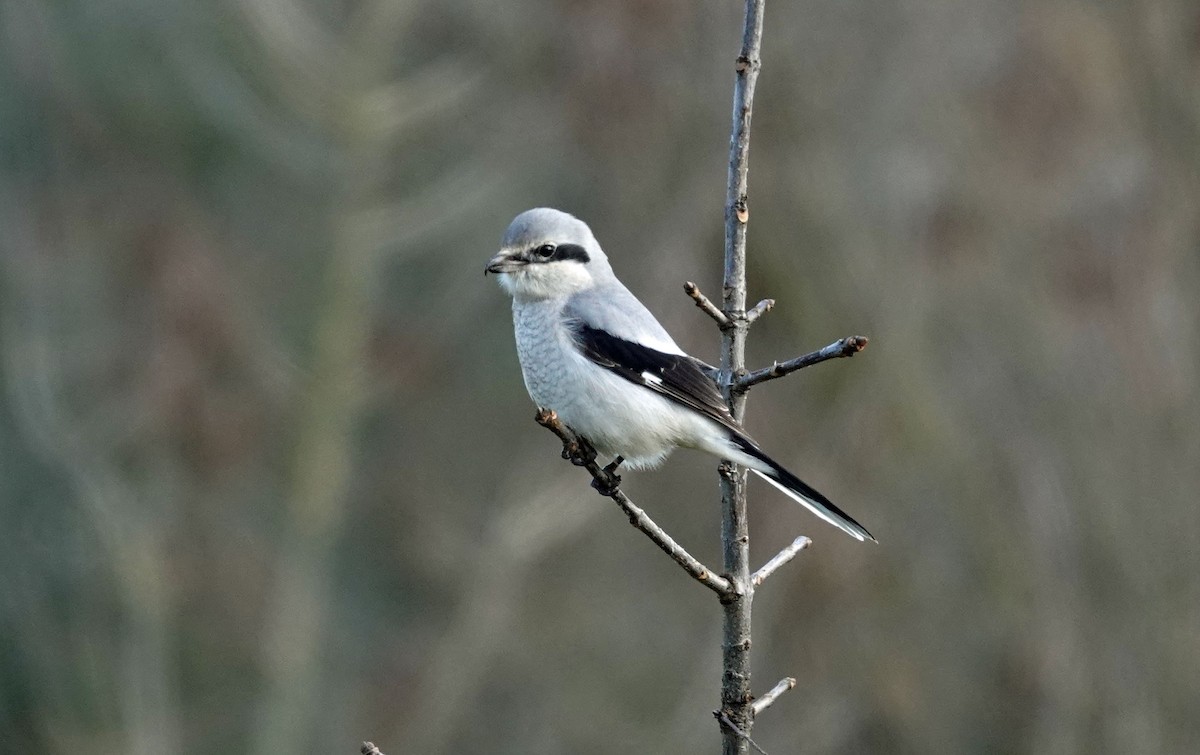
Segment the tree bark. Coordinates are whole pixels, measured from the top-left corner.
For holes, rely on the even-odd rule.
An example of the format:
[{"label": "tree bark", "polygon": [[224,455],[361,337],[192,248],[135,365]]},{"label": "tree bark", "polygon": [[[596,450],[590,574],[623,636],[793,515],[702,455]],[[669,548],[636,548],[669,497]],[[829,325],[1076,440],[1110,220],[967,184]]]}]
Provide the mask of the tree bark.
[{"label": "tree bark", "polygon": [[[746,313],[746,236],[748,216],[747,176],[750,127],[755,86],[760,65],[763,0],[746,0],[742,48],[736,62],[725,220],[723,311],[730,325],[722,330],[721,368],[726,397],[734,417],[741,422],[745,414],[745,393],[734,389],[737,381],[745,372],[745,343],[748,324]],[[736,587],[735,594],[723,599],[723,664],[721,698],[723,749],[724,755],[745,755],[749,750],[753,716],[750,666],[752,589],[750,585],[749,534],[746,513],[746,472],[727,460],[721,464],[723,566],[727,577]]]}]

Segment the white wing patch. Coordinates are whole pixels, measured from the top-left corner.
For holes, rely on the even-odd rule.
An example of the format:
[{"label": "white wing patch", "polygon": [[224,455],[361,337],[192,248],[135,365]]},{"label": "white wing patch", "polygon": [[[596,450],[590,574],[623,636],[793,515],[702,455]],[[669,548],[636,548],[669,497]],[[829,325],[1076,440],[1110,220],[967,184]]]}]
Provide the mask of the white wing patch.
[{"label": "white wing patch", "polygon": [[648,370],[642,372],[641,376],[646,382],[661,385],[663,382],[662,377]]}]

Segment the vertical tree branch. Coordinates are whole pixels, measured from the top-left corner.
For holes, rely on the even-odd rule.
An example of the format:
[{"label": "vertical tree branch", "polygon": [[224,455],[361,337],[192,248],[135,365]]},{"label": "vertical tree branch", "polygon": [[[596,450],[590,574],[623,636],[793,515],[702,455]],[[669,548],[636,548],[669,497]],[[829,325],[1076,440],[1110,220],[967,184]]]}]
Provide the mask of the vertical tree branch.
[{"label": "vertical tree branch", "polygon": [[323,296],[314,326],[310,374],[296,426],[287,512],[280,539],[274,589],[270,597],[262,640],[264,694],[260,701],[253,753],[266,754],[302,751],[312,735],[308,713],[315,709],[322,684],[321,647],[328,631],[332,598],[331,565],[345,522],[352,479],[354,434],[366,395],[364,368],[372,275],[364,249],[355,243],[345,218],[348,208],[339,206]]},{"label": "vertical tree branch", "polygon": [[[723,310],[731,325],[722,330],[721,366],[727,399],[734,417],[740,422],[744,417],[745,394],[731,389],[745,369],[745,341],[748,324],[745,312],[746,295],[745,262],[746,226],[748,219],[747,175],[750,128],[754,92],[758,73],[764,0],[746,0],[742,48],[736,62],[736,78],[733,101],[731,143],[725,218],[725,256],[723,286]],[[721,711],[734,726],[722,727],[724,755],[746,755],[753,716],[750,676],[751,618],[753,590],[750,585],[749,538],[746,512],[745,471],[725,460],[720,467],[722,494],[722,535],[724,566],[727,577],[738,587],[735,594],[723,600],[724,613],[723,661]]]},{"label": "vertical tree branch", "polygon": [[374,80],[367,65],[355,70],[351,59],[336,55],[321,73],[322,126],[335,148],[336,157],[329,169],[332,200],[328,209],[329,249],[312,329],[306,382],[294,424],[285,517],[280,533],[273,588],[267,605],[261,638],[262,682],[251,752],[261,755],[303,751],[313,738],[311,711],[316,710],[323,685],[322,648],[329,631],[333,588],[331,564],[344,529],[353,477],[355,434],[367,396],[367,356],[371,296],[376,258],[363,239],[357,219],[362,208],[377,201],[382,188],[378,173],[367,169],[377,158],[377,145],[356,125],[355,98]]}]

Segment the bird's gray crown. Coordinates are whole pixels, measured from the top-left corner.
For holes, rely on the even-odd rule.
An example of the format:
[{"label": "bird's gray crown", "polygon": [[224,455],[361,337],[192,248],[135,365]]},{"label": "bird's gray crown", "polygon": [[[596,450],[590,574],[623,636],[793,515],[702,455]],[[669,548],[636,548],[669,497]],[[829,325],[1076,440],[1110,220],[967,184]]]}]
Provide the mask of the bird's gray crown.
[{"label": "bird's gray crown", "polygon": [[570,214],[551,208],[534,208],[519,214],[510,224],[504,235],[502,243],[503,248],[513,250],[523,250],[535,248],[543,244],[565,245],[572,244],[583,248],[591,262],[600,262],[600,267],[607,267],[605,256],[587,224]]}]

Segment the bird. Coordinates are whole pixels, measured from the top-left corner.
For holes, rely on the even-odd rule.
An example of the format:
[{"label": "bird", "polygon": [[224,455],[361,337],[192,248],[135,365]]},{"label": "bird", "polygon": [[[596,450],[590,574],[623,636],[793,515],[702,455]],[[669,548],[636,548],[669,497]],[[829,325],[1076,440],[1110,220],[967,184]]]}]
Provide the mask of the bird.
[{"label": "bird", "polygon": [[511,296],[516,346],[523,377],[529,396],[540,409],[554,411],[561,421],[592,444],[598,453],[615,457],[610,470],[622,464],[634,470],[658,467],[676,447],[696,449],[748,468],[825,521],[861,541],[876,540],[862,525],[766,454],[732,415],[716,381],[717,369],[685,353],[641,301],[622,284],[588,225],[569,213],[541,206],[516,215],[503,236],[500,251],[489,259],[485,268]]}]

